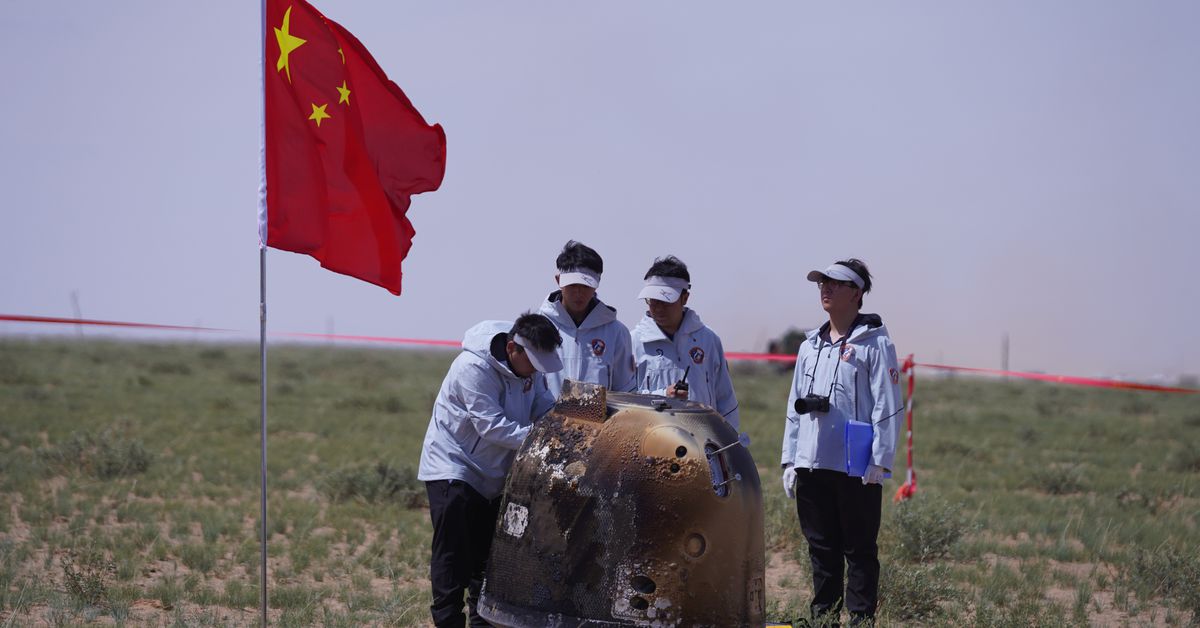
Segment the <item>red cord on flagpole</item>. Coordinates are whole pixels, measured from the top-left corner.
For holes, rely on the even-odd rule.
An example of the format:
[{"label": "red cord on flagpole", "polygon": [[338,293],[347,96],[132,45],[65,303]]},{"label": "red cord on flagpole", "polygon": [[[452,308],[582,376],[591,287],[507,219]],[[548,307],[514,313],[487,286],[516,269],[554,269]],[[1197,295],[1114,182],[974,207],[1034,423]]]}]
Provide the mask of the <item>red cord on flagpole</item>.
[{"label": "red cord on flagpole", "polygon": [[913,398],[915,363],[913,355],[909,354],[904,361],[902,369],[907,375],[906,417],[907,433],[907,459],[906,480],[897,490],[894,498],[895,502],[905,501],[913,496],[917,489],[917,478],[913,463]]}]

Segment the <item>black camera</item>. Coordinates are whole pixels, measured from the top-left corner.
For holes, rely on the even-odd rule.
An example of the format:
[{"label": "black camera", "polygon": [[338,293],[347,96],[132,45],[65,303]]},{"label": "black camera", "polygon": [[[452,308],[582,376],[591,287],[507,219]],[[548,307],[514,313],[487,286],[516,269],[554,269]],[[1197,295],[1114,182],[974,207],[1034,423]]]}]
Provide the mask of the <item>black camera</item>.
[{"label": "black camera", "polygon": [[796,399],[794,404],[794,408],[797,414],[803,414],[815,412],[829,412],[830,408],[830,401],[828,396],[821,396],[810,393],[804,397]]}]

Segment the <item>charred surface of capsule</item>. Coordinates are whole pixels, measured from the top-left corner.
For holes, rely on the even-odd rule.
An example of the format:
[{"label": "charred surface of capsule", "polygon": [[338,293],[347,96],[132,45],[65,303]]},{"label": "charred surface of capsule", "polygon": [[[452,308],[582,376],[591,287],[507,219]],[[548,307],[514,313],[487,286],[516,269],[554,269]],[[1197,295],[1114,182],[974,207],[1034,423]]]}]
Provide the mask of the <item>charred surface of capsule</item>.
[{"label": "charred surface of capsule", "polygon": [[762,497],[757,472],[747,448],[735,444],[739,435],[714,410],[700,404],[654,396],[606,392],[602,387],[568,382],[556,408],[536,425],[515,460],[503,500],[480,605],[481,614],[495,624],[507,626],[652,625],[763,626],[763,584],[764,568]]}]

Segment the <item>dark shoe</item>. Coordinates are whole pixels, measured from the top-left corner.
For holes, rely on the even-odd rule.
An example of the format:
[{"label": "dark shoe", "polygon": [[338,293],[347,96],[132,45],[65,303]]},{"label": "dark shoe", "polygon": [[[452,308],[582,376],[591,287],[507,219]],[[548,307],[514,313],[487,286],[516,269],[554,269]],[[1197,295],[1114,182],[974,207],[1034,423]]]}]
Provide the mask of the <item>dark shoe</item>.
[{"label": "dark shoe", "polygon": [[814,614],[811,619],[801,620],[795,625],[807,628],[840,628],[840,612],[835,612],[831,610],[823,613]]},{"label": "dark shoe", "polygon": [[873,615],[870,615],[858,613],[851,613],[850,615],[849,626],[859,628],[873,628],[875,625],[875,619]]}]

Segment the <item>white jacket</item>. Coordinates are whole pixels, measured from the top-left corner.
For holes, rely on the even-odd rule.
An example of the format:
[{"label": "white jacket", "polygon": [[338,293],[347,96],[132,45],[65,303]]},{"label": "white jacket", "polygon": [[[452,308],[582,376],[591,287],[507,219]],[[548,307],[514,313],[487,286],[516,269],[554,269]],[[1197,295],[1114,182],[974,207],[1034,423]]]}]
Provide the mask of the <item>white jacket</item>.
[{"label": "white jacket", "polygon": [[[899,369],[895,349],[879,316],[874,314],[861,314],[843,345],[840,341],[832,344],[821,337],[830,324],[809,332],[799,351],[787,408],[781,460],[783,465],[792,464],[798,468],[814,468],[846,472],[845,427],[848,420],[873,424],[871,463],[888,470],[892,469],[895,447],[903,410],[899,381]],[[814,395],[829,396],[831,411],[797,414],[794,409],[795,399],[804,397],[811,391]]]},{"label": "white jacket", "polygon": [[561,291],[555,291],[542,303],[539,312],[551,320],[559,330],[563,341],[557,352],[563,363],[563,370],[545,375],[546,383],[551,395],[556,398],[560,393],[564,379],[599,384],[611,390],[628,393],[635,389],[635,369],[631,349],[631,340],[628,328],[616,319],[616,310],[598,300],[578,328],[561,303]]},{"label": "white jacket", "polygon": [[681,380],[687,370],[688,399],[708,405],[717,411],[735,430],[739,429],[738,404],[720,339],[710,328],[706,327],[693,310],[685,308],[683,320],[673,339],[669,339],[648,314],[641,319],[632,332],[634,356],[637,366],[637,386],[639,392],[664,395],[667,387]]},{"label": "white jacket", "polygon": [[489,500],[500,495],[513,458],[529,432],[532,421],[546,413],[555,402],[546,389],[543,375],[537,372],[530,378],[520,378],[505,364],[491,354],[491,344],[496,335],[509,332],[512,322],[485,321],[467,330],[463,343],[463,351],[452,363],[437,396],[425,437],[419,466],[418,479],[425,481],[458,479],[465,482]]}]

